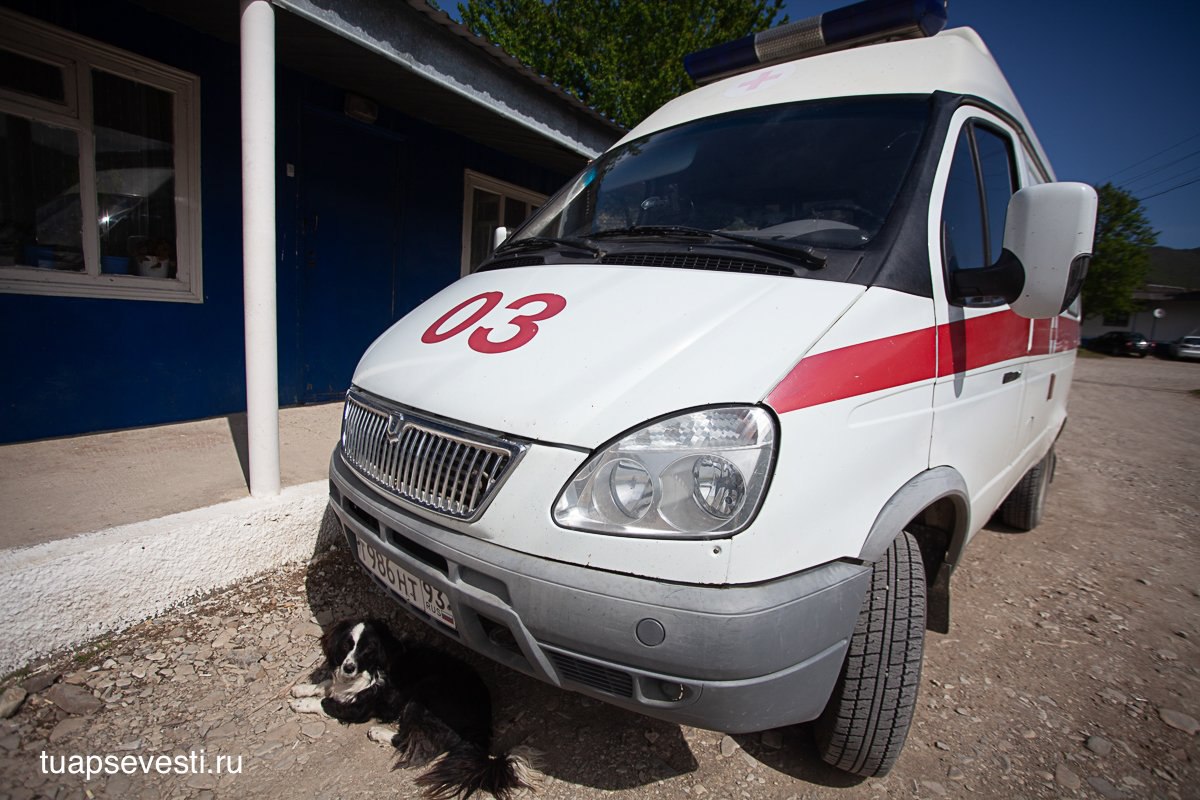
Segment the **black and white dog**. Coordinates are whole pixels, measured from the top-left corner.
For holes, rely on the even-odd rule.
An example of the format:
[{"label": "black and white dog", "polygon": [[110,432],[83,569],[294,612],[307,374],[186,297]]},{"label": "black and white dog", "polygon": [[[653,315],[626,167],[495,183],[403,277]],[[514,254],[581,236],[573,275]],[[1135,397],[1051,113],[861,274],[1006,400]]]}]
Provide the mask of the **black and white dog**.
[{"label": "black and white dog", "polygon": [[534,772],[525,756],[515,752],[491,756],[492,722],[490,694],[479,675],[469,665],[441,651],[407,643],[395,638],[383,623],[375,620],[341,622],[326,633],[320,642],[333,677],[323,684],[294,686],[291,707],[300,713],[324,713],[347,724],[374,720],[398,724],[398,730],[376,727],[367,733],[372,740],[391,744],[398,751],[400,765],[418,767],[437,760],[430,769],[415,780],[430,800],[466,799],[481,790],[503,800],[521,788],[533,788]]}]

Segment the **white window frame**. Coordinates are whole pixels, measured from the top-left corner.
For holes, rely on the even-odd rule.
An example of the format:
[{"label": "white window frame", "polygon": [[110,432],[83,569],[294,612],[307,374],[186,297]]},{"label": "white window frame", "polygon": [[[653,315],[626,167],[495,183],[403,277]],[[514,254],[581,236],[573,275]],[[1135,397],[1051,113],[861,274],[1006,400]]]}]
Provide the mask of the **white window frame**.
[{"label": "white window frame", "polygon": [[[0,266],[0,293],[196,303],[203,303],[201,233],[200,160],[200,79],[196,76],[0,8],[0,45],[33,59],[64,67],[66,98],[62,104],[0,89],[0,111],[77,132],[78,137],[81,205],[85,228],[82,233],[83,272],[61,272],[22,266]],[[92,85],[90,73],[94,68],[171,94],[174,138],[175,221],[177,270],[175,279],[102,273],[101,269],[92,109]]]},{"label": "white window frame", "polygon": [[[512,199],[540,207],[546,202],[547,196],[489,176],[467,168],[464,172],[464,195],[461,258],[461,276],[470,275],[470,246],[474,191],[480,189],[500,196],[505,201]],[[504,219],[504,210],[502,206],[499,218]]]}]

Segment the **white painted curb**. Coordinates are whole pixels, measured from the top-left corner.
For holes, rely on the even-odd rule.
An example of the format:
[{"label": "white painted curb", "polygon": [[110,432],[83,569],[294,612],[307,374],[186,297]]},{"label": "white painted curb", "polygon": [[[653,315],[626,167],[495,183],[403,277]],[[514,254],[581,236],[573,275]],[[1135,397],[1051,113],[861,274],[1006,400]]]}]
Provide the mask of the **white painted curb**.
[{"label": "white painted curb", "polygon": [[278,497],[247,498],[2,553],[0,559],[0,675],[23,666],[36,659],[82,643],[99,635],[120,631],[195,596],[290,562],[306,561],[333,542],[337,533],[335,517],[325,515],[329,484],[324,480],[284,489]]}]

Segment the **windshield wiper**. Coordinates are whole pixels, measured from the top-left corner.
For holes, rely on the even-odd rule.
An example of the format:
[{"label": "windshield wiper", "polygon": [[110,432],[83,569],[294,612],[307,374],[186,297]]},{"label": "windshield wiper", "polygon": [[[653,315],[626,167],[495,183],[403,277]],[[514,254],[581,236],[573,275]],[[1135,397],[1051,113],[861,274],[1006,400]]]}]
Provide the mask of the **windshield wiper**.
[{"label": "windshield wiper", "polygon": [[529,236],[514,240],[507,241],[495,250],[497,254],[512,250],[535,249],[549,247],[571,247],[584,250],[596,256],[603,256],[602,250],[586,240],[582,239],[539,236]]},{"label": "windshield wiper", "polygon": [[777,240],[754,237],[718,230],[713,230],[677,225],[637,225],[632,227],[603,230],[590,234],[592,239],[623,236],[678,236],[710,239],[719,238],[746,244],[773,253],[785,256],[812,270],[821,269],[826,265],[826,258],[816,254],[807,246],[795,245]]}]

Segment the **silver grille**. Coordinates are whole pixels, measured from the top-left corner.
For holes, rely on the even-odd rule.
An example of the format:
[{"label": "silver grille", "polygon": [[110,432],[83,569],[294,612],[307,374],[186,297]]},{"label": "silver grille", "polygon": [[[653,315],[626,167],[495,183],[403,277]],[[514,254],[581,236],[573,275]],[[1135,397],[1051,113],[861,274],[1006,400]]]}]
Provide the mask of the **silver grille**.
[{"label": "silver grille", "polygon": [[356,392],[347,395],[343,421],[342,451],[347,461],[374,484],[402,501],[458,519],[473,520],[481,513],[524,449],[522,445],[477,433],[459,430],[396,407],[391,407]]}]

